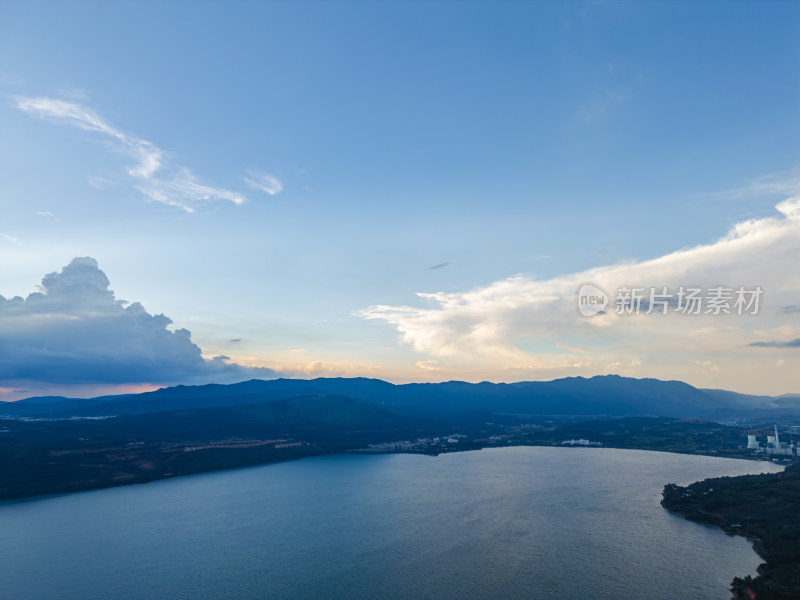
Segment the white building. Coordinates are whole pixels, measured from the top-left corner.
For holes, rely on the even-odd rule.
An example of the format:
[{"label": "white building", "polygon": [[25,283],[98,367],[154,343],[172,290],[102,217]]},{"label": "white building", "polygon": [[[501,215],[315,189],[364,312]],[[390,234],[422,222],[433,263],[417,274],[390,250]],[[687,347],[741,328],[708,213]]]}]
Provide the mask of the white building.
[{"label": "white building", "polygon": [[779,437],[776,424],[774,427],[774,435],[768,435],[766,446],[761,447],[757,440],[756,436],[748,434],[748,439],[747,448],[752,450],[761,451],[767,454],[784,455],[794,455],[794,450],[791,444],[787,443],[781,443]]}]

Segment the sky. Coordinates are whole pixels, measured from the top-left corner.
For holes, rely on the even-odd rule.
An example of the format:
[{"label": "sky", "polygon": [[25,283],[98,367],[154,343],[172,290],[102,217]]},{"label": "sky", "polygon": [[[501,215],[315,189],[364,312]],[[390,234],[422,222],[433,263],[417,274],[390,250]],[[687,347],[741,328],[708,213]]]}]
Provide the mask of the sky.
[{"label": "sky", "polygon": [[[10,0],[0,6],[0,400],[51,394],[84,396],[262,377],[365,376],[393,381],[519,381],[608,374],[682,380],[698,387],[775,395],[800,391],[800,5],[790,2],[388,2],[51,2]],[[589,283],[608,299],[606,309],[585,317],[578,292]],[[686,310],[678,291],[702,290],[699,315]],[[631,289],[642,290],[641,311],[623,297]],[[714,288],[725,309],[709,304]],[[648,302],[657,291],[670,301]]]}]

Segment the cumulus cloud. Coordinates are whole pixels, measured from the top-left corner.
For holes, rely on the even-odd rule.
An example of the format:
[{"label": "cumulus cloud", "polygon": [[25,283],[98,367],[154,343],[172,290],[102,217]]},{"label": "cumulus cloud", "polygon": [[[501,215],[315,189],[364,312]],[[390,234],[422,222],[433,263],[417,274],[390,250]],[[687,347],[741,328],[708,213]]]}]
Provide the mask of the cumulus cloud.
[{"label": "cumulus cloud", "polygon": [[[402,342],[411,345],[417,352],[436,357],[459,357],[473,361],[464,365],[489,364],[509,369],[588,369],[597,372],[613,371],[616,365],[630,365],[648,354],[665,364],[680,352],[709,353],[726,352],[733,346],[741,348],[752,324],[779,326],[787,317],[786,306],[794,306],[800,293],[800,272],[796,269],[800,255],[800,195],[777,203],[777,215],[737,223],[726,236],[712,243],[680,250],[654,259],[599,267],[546,280],[515,276],[464,292],[417,293],[421,306],[374,305],[355,313],[365,319],[385,322],[398,330]],[[615,290],[633,286],[678,289],[683,285],[707,289],[717,286],[756,288],[763,288],[760,313],[756,316],[655,314],[647,315],[616,315],[614,308]],[[612,306],[604,312],[588,318],[577,313],[576,290],[590,282],[609,294]],[[572,352],[557,344],[579,339],[582,346],[593,348],[590,354]],[[691,352],[687,350],[687,339],[693,340]],[[700,338],[696,331],[706,331]]]},{"label": "cumulus cloud", "polygon": [[149,199],[191,212],[204,203],[217,200],[226,200],[240,205],[246,200],[241,194],[225,189],[202,184],[190,170],[179,165],[172,165],[166,152],[151,142],[124,132],[112,125],[91,109],[76,103],[45,97],[17,97],[16,107],[25,112],[97,134],[117,152],[129,157],[134,162],[126,168],[128,175],[134,179],[136,188]]},{"label": "cumulus cloud", "polygon": [[273,175],[258,172],[254,171],[250,171],[244,179],[247,185],[253,189],[266,193],[269,195],[276,195],[283,190],[283,186],[280,180]]},{"label": "cumulus cloud", "polygon": [[40,290],[25,298],[17,297],[9,299],[0,296],[0,385],[23,387],[28,382],[44,382],[52,384],[134,384],[138,383],[167,384],[216,381],[229,382],[253,377],[270,378],[277,374],[272,370],[264,368],[246,368],[229,362],[223,355],[206,361],[186,329],[168,330],[173,321],[162,314],[152,315],[138,302],[130,304],[116,299],[105,274],[93,258],[74,258],[62,271],[48,274],[42,279]]}]

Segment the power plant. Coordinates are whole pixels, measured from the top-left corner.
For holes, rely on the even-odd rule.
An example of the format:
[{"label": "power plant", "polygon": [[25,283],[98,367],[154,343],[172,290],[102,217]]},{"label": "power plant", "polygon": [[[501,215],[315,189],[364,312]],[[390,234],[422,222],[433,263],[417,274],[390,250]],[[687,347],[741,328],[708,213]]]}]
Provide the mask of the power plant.
[{"label": "power plant", "polygon": [[790,443],[780,442],[777,425],[774,425],[774,435],[767,435],[767,441],[765,445],[761,446],[757,440],[756,435],[748,434],[748,438],[747,449],[755,450],[757,452],[762,452],[767,454],[782,455],[786,455],[791,456],[796,454],[798,448]]}]

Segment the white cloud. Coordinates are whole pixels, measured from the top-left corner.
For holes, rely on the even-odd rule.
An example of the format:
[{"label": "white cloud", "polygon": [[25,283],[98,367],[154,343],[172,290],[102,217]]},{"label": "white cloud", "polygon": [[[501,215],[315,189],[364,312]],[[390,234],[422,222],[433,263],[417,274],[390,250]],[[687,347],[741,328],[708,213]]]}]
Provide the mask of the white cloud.
[{"label": "white cloud", "polygon": [[19,96],[16,100],[16,107],[27,113],[50,119],[87,131],[99,134],[118,152],[127,156],[135,162],[127,168],[128,175],[137,181],[136,188],[151,200],[192,212],[199,206],[209,201],[226,200],[240,205],[246,200],[241,194],[222,188],[217,188],[200,183],[195,175],[185,167],[170,164],[166,153],[151,142],[121,131],[106,121],[93,110],[72,102],[43,97],[31,98]]},{"label": "white cloud", "polygon": [[203,185],[197,179],[188,169],[178,168],[171,179],[165,180],[150,178],[144,184],[136,186],[142,193],[152,200],[180,208],[193,213],[195,203],[214,200],[228,200],[239,206],[244,203],[245,199],[242,195],[226,190]]},{"label": "white cloud", "polygon": [[248,174],[250,176],[243,178],[247,185],[253,189],[267,193],[269,195],[276,195],[283,190],[283,186],[280,180],[273,175],[261,173],[254,171],[249,171]]},{"label": "white cloud", "polygon": [[705,195],[722,198],[743,198],[752,197],[756,195],[771,195],[794,196],[800,193],[800,168],[796,168],[789,172],[769,175],[762,177],[747,185],[737,188],[720,192],[715,192]]},{"label": "white cloud", "polygon": [[438,361],[434,360],[427,360],[425,361],[416,361],[415,365],[419,368],[428,371],[437,371],[440,369]]},{"label": "white cloud", "polygon": [[109,288],[109,280],[93,258],[74,258],[61,272],[50,273],[43,278],[40,292],[32,293],[25,299],[18,297],[7,299],[0,295],[0,384],[18,387],[31,383],[66,384],[98,383],[113,384],[162,384],[217,381],[223,383],[255,377],[270,378],[276,373],[268,368],[248,368],[227,362],[224,356],[206,360],[186,329],[168,330],[173,321],[162,314],[152,315],[138,302],[129,304],[116,298]]},{"label": "white cloud", "polygon": [[45,97],[31,98],[22,97],[17,99],[17,108],[40,117],[50,118],[84,130],[103,134],[118,142],[122,150],[137,161],[136,165],[128,168],[129,175],[140,177],[150,177],[161,168],[164,153],[150,142],[123,133],[104,121],[99,115],[92,110],[70,102]]},{"label": "white cloud", "polygon": [[[643,366],[652,368],[655,361],[692,364],[692,360],[683,360],[682,354],[737,353],[741,357],[753,351],[746,346],[755,337],[753,324],[762,329],[781,326],[787,318],[783,307],[797,303],[800,292],[800,195],[780,202],[776,207],[779,216],[755,219],[736,224],[727,235],[713,243],[676,251],[652,260],[599,267],[546,280],[515,276],[467,291],[418,293],[422,306],[375,305],[355,313],[365,319],[383,321],[398,329],[401,341],[423,355],[457,357],[463,368],[495,366],[510,369],[531,368],[540,369],[566,368],[570,365],[599,372],[617,365],[632,367],[649,355],[653,361]],[[761,314],[757,317],[725,317],[676,315],[620,316],[613,311],[614,292],[622,286],[665,287],[675,289],[681,286],[761,286],[764,291]],[[607,313],[588,318],[579,316],[574,295],[583,283],[593,283],[611,295],[612,308]],[[569,344],[571,340],[596,350],[587,355]],[[693,336],[691,351],[685,347],[690,332],[703,332]],[[705,374],[716,373],[703,366]],[[564,356],[563,350],[577,351]]]},{"label": "white cloud", "polygon": [[800,337],[800,327],[787,324],[785,324],[780,326],[765,330],[756,330],[752,333],[759,337],[772,339],[776,338],[787,341]]},{"label": "white cloud", "polygon": [[105,178],[94,176],[90,176],[88,179],[89,186],[90,185],[96,189],[102,190],[115,185],[113,181]]},{"label": "white cloud", "polygon": [[0,233],[0,238],[1,238],[14,245],[20,245],[19,239],[15,237],[4,233]]},{"label": "white cloud", "polygon": [[55,216],[52,212],[48,211],[37,211],[34,213],[38,216],[40,216],[54,220],[56,222],[60,222],[60,219]]}]

